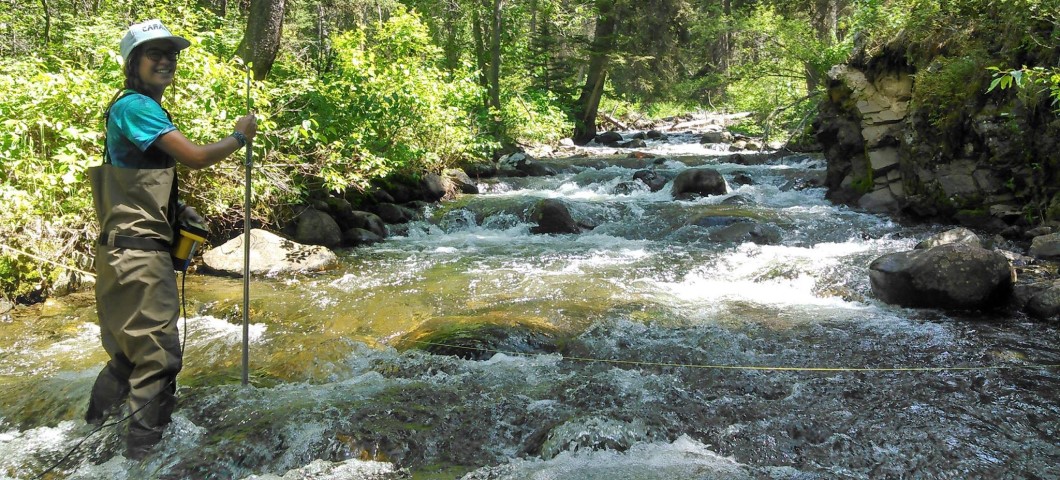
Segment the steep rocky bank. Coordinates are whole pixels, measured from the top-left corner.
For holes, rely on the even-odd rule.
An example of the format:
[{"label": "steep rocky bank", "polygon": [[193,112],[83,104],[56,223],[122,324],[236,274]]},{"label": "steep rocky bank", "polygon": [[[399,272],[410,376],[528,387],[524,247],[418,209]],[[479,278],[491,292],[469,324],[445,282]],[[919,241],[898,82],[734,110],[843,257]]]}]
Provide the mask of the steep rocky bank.
[{"label": "steep rocky bank", "polygon": [[[941,57],[923,68],[908,64],[902,55],[884,54],[834,67],[829,74],[828,97],[822,104],[814,130],[828,160],[827,186],[829,199],[877,212],[894,214],[911,219],[939,221],[995,232],[1014,240],[1028,240],[1035,235],[1060,230],[1060,116],[1054,112],[1048,97],[1034,99],[1037,103],[1029,104],[1014,90],[987,92],[988,79],[973,62],[966,65]],[[961,72],[955,65],[975,74],[965,78],[949,74],[950,104],[928,103],[941,95],[918,95],[918,88],[939,90],[938,77],[933,85],[922,80],[922,72]]]}]

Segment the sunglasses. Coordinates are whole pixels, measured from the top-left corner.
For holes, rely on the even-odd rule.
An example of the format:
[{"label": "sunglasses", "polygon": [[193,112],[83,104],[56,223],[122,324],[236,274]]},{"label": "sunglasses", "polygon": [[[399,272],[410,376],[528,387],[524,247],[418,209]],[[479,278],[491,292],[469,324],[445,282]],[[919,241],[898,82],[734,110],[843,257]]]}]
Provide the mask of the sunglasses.
[{"label": "sunglasses", "polygon": [[164,50],[152,48],[145,51],[145,56],[153,61],[160,61],[164,57],[172,61],[177,61],[179,56],[180,52],[179,50]]}]

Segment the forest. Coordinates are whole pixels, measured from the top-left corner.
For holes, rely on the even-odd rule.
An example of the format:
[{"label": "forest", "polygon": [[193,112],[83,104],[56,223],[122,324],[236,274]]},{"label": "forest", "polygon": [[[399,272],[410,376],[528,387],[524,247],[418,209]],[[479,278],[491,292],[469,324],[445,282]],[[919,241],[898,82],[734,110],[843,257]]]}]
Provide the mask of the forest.
[{"label": "forest", "polygon": [[[156,17],[193,44],[180,58],[176,84],[168,90],[163,103],[187,138],[204,143],[226,136],[233,120],[249,110],[258,115],[260,130],[253,147],[253,217],[256,225],[277,226],[315,191],[362,192],[381,182],[485,161],[527,145],[556,143],[565,137],[582,144],[609,127],[601,118],[658,118],[694,112],[751,112],[738,131],[769,140],[807,140],[832,66],[883,52],[917,67],[918,101],[940,113],[985,93],[1027,97],[1026,104],[1060,108],[1060,33],[1056,0],[514,0],[146,0],[139,2],[108,2],[101,0],[4,0],[0,2],[0,162],[0,293],[12,302],[31,303],[57,291],[76,271],[90,271],[97,230],[85,171],[102,160],[103,110],[123,83],[118,42],[129,24]],[[236,157],[205,171],[182,171],[181,196],[211,220],[215,231],[235,230],[243,217],[243,160]]]}]

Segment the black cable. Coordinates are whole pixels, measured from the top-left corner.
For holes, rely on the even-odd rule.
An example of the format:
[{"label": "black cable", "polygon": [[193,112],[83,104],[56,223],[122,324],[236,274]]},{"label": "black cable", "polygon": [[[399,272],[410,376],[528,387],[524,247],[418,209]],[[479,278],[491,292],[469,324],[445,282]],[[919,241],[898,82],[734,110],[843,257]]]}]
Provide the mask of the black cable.
[{"label": "black cable", "polygon": [[[164,392],[171,386],[175,384],[176,379],[175,375],[164,387],[149,400],[137,409],[118,420],[98,426],[75,445],[61,458],[44,471],[34,478],[34,480],[40,480],[46,475],[60,466],[90,438],[97,433],[105,428],[118,425],[130,419],[157,399]],[[181,274],[181,285],[180,289],[181,307],[184,319],[184,337],[179,346],[182,359],[187,341],[187,321],[185,288],[186,278],[186,265],[184,270]]]}]

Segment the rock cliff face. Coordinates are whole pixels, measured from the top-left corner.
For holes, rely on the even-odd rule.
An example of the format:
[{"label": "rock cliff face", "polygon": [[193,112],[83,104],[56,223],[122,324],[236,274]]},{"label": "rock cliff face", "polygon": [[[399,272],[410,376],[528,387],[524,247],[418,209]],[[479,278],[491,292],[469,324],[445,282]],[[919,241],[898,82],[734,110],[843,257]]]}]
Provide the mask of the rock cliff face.
[{"label": "rock cliff face", "polygon": [[[1046,105],[1024,106],[1013,92],[987,94],[985,87],[968,89],[979,93],[951,106],[916,106],[917,75],[914,68],[891,58],[857,65],[836,65],[829,74],[828,98],[823,102],[814,128],[828,160],[827,186],[829,199],[872,211],[956,224],[1002,233],[1011,238],[1028,239],[1030,230],[1043,225],[1060,227],[1060,117]],[[940,128],[939,111],[947,112],[947,123]]]}]

